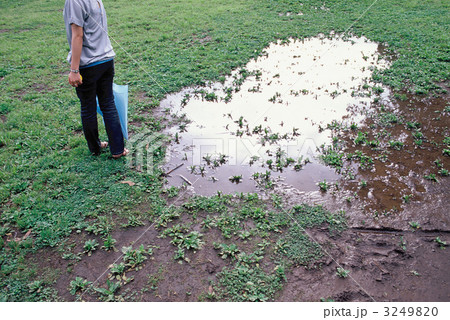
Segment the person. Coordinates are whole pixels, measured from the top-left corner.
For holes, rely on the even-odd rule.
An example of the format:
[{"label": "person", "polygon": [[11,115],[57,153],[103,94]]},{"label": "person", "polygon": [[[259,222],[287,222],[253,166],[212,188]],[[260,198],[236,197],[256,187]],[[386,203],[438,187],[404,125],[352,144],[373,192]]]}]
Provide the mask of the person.
[{"label": "person", "polygon": [[[90,152],[95,155],[100,154],[100,150],[109,146],[112,157],[117,159],[130,153],[125,147],[118,113],[115,105],[113,93],[114,61],[115,54],[107,32],[107,19],[102,0],[66,0],[63,13],[67,37],[70,49],[67,59],[70,64],[70,72],[67,80],[71,86],[75,87],[81,106],[81,117],[83,130]],[[101,142],[99,138],[97,116],[97,100],[103,115],[108,142]]]}]

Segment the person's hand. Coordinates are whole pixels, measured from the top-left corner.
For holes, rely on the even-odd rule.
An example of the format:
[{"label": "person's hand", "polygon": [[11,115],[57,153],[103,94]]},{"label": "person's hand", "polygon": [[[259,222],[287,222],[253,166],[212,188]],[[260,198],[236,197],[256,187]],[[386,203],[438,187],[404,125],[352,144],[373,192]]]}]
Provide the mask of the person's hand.
[{"label": "person's hand", "polygon": [[76,87],[77,87],[82,84],[82,79],[80,74],[78,73],[70,72],[69,74],[68,81],[71,86]]}]

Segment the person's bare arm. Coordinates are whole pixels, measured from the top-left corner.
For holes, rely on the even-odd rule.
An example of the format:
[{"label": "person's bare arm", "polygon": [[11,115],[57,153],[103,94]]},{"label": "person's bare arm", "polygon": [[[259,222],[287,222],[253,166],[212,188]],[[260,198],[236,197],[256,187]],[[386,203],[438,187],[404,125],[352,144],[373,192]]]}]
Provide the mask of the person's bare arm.
[{"label": "person's bare arm", "polygon": [[[79,67],[83,42],[83,27],[73,24],[71,24],[72,35],[71,48],[72,48],[71,67],[72,70],[79,70]],[[82,84],[82,80],[79,73],[70,72],[68,81],[73,87],[77,87]]]}]

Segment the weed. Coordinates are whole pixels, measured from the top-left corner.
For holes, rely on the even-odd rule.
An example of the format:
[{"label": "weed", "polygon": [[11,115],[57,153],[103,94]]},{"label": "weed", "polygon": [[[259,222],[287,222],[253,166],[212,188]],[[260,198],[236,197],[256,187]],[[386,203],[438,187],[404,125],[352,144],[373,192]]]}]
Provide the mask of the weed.
[{"label": "weed", "polygon": [[245,240],[249,239],[252,235],[252,232],[250,231],[244,230],[240,232],[238,236],[239,236],[240,239]]},{"label": "weed", "polygon": [[401,150],[403,148],[404,144],[403,142],[394,140],[390,140],[389,142],[389,146],[394,149],[397,150]]},{"label": "weed", "polygon": [[134,215],[130,215],[128,218],[128,222],[127,223],[122,225],[122,227],[126,228],[127,227],[136,227],[145,225],[145,223],[139,219],[140,218]]},{"label": "weed", "polygon": [[447,245],[446,241],[441,240],[440,237],[436,237],[434,240],[440,247],[441,249],[445,249],[445,248]]},{"label": "weed", "polygon": [[437,172],[442,176],[449,176],[449,171],[446,169],[442,168]]},{"label": "weed", "polygon": [[321,297],[320,300],[320,302],[335,302],[335,300],[331,298],[325,298]]},{"label": "weed", "polygon": [[213,101],[217,102],[218,98],[216,94],[213,92],[209,92],[211,93],[206,93],[204,96],[204,98],[205,100],[211,102],[215,102]]},{"label": "weed", "polygon": [[403,195],[403,196],[402,198],[404,203],[409,203],[411,199],[413,196],[414,195],[410,194],[408,195]]},{"label": "weed", "polygon": [[93,283],[87,280],[80,277],[76,277],[74,281],[73,279],[70,283],[69,288],[69,292],[73,295],[78,294],[76,293],[84,291]]},{"label": "weed", "polygon": [[424,178],[431,181],[436,182],[438,182],[438,180],[435,174],[431,173],[427,175],[424,175]]},{"label": "weed", "polygon": [[185,254],[185,249],[183,248],[177,248],[173,257],[174,260],[178,260],[180,259],[184,260],[186,259]]},{"label": "weed", "polygon": [[238,183],[242,182],[242,175],[236,175],[229,178],[229,180],[233,183],[240,184]]},{"label": "weed", "polygon": [[243,265],[232,268],[224,268],[217,276],[216,294],[218,299],[222,299],[228,301],[267,301],[273,298],[275,294],[282,286],[285,279],[284,268],[278,265],[271,274],[266,273],[258,267],[253,268]]},{"label": "weed", "polygon": [[363,133],[364,132],[359,131],[356,138],[354,139],[354,143],[358,145],[359,144],[363,145],[367,144],[368,141],[367,138],[368,133],[367,132]]},{"label": "weed", "polygon": [[450,146],[450,137],[445,137],[443,140],[443,144]]},{"label": "weed", "polygon": [[368,144],[371,148],[375,148],[379,147],[380,143],[380,141],[378,140],[372,140],[368,142]]},{"label": "weed", "polygon": [[85,228],[86,231],[95,234],[93,235],[98,235],[98,234],[102,235],[106,235],[110,233],[113,227],[113,225],[110,219],[106,216],[99,216],[96,221]]},{"label": "weed", "polygon": [[344,268],[338,267],[336,273],[337,276],[341,278],[347,278],[350,272],[349,270],[345,270]]},{"label": "weed", "polygon": [[405,123],[407,124],[406,125],[408,129],[414,130],[418,130],[420,127],[421,126],[419,122],[414,121],[410,122],[409,121]]},{"label": "weed", "polygon": [[402,235],[400,238],[400,242],[399,244],[401,248],[405,253],[407,248],[406,247],[407,244]]},{"label": "weed", "polygon": [[202,227],[207,229],[211,229],[211,228],[216,226],[215,221],[215,219],[209,215],[207,215],[205,219],[202,222]]},{"label": "weed", "polygon": [[114,246],[117,241],[114,239],[113,239],[111,235],[108,235],[104,241],[102,248],[103,249],[107,250],[105,251],[113,250],[114,248]]},{"label": "weed", "polygon": [[219,250],[219,255],[222,259],[226,259],[228,257],[236,258],[237,255],[240,251],[237,246],[236,244],[232,244],[228,245],[223,243],[222,244],[216,243],[214,243],[214,248],[217,250]]},{"label": "weed", "polygon": [[100,294],[100,298],[102,301],[109,302],[117,301],[118,297],[114,295],[119,289],[121,286],[120,282],[114,282],[107,279],[106,286],[108,287],[106,288],[95,287],[94,290]]},{"label": "weed", "polygon": [[424,139],[424,136],[422,132],[420,131],[416,131],[412,134],[415,140],[416,139]]},{"label": "weed", "polygon": [[181,214],[180,214],[179,210],[174,208],[175,207],[164,207],[163,209],[162,207],[160,214],[155,223],[155,227],[158,228],[162,226],[166,228],[167,224],[175,219],[179,218]]},{"label": "weed", "polygon": [[359,184],[360,187],[362,188],[366,188],[367,186],[367,181],[365,180],[361,180]]},{"label": "weed", "polygon": [[151,250],[145,250],[144,245],[140,245],[138,249],[132,249],[132,246],[122,248],[123,257],[123,261],[127,267],[134,268],[138,267],[147,259],[147,255],[151,255],[153,251]]},{"label": "weed", "polygon": [[443,166],[442,161],[440,159],[436,159],[435,161],[434,159],[434,162],[437,167],[438,168],[442,168]]},{"label": "weed", "polygon": [[125,264],[126,263],[120,262],[122,263],[111,265],[110,270],[111,273],[111,277],[116,277],[118,281],[122,279],[122,275],[124,274],[127,267]]},{"label": "weed", "polygon": [[203,242],[201,239],[203,235],[197,231],[193,231],[187,234],[188,229],[186,228],[188,227],[178,224],[172,227],[167,229],[162,233],[161,237],[169,236],[172,238],[171,243],[176,246],[180,249],[196,250],[200,249],[203,244]]},{"label": "weed", "polygon": [[68,260],[80,261],[81,259],[82,258],[78,255],[71,252],[69,253],[64,253],[62,256],[63,259]]},{"label": "weed", "polygon": [[418,229],[420,228],[420,224],[417,222],[416,222],[413,221],[409,222],[410,227],[414,229]]},{"label": "weed", "polygon": [[382,112],[378,114],[377,113],[377,118],[376,120],[378,125],[379,125],[382,127],[387,127],[387,128],[391,127],[395,124],[399,122],[399,118],[396,114],[389,112]]},{"label": "weed", "polygon": [[253,174],[253,178],[259,186],[265,189],[272,189],[274,186],[274,182],[272,178],[271,177],[271,171],[266,171],[265,173],[261,173],[257,172]]},{"label": "weed", "polygon": [[172,198],[176,197],[179,193],[180,189],[174,186],[172,186],[164,190],[164,191],[167,195],[168,198]]},{"label": "weed", "polygon": [[263,250],[258,250],[254,252],[249,254],[248,254],[244,252],[239,253],[237,256],[237,261],[238,261],[237,265],[245,265],[249,267],[252,265],[258,264],[264,257],[263,254]]},{"label": "weed", "polygon": [[189,101],[191,97],[189,94],[185,94],[181,102],[181,106],[183,107],[183,106],[187,105],[187,104]]},{"label": "weed", "polygon": [[318,183],[318,185],[321,191],[325,192],[329,189],[330,185],[330,184],[326,182],[326,180],[323,181]]},{"label": "weed", "polygon": [[191,249],[193,250],[197,250],[201,248],[203,244],[203,242],[201,239],[203,235],[197,231],[193,231],[188,234],[184,236],[184,235],[178,238],[174,238],[171,242],[181,248],[185,248],[189,250]]},{"label": "weed", "polygon": [[326,149],[325,146],[322,146],[322,154],[320,155],[320,159],[327,165],[335,168],[339,173],[342,168],[343,164],[343,157],[345,156],[333,147],[329,146]]},{"label": "weed", "polygon": [[96,250],[99,244],[98,243],[95,239],[91,239],[93,240],[87,240],[84,245],[84,252],[88,254],[88,256],[91,256],[92,252]]}]

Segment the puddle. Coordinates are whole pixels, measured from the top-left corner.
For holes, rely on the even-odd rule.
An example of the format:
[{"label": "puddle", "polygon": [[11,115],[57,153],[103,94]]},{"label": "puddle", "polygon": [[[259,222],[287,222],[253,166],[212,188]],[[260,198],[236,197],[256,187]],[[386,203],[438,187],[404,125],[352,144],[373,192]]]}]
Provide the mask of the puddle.
[{"label": "puddle", "polygon": [[243,192],[258,192],[271,187],[279,181],[305,192],[318,190],[317,183],[324,180],[335,182],[339,177],[333,170],[321,164],[317,158],[319,146],[331,144],[330,130],[324,130],[331,122],[360,123],[375,98],[388,101],[389,91],[385,88],[381,94],[372,94],[370,79],[374,68],[382,69],[388,67],[388,62],[381,59],[378,51],[379,45],[364,38],[334,39],[318,37],[304,40],[293,40],[271,44],[257,60],[250,61],[245,68],[235,71],[225,81],[200,88],[190,88],[169,96],[161,102],[161,108],[177,119],[186,119],[191,122],[176,121],[167,131],[175,141],[168,149],[167,156],[166,172],[183,164],[168,176],[168,184],[172,186],[191,184],[195,192],[202,195],[211,195],[219,191],[226,193]]}]

